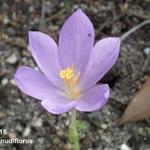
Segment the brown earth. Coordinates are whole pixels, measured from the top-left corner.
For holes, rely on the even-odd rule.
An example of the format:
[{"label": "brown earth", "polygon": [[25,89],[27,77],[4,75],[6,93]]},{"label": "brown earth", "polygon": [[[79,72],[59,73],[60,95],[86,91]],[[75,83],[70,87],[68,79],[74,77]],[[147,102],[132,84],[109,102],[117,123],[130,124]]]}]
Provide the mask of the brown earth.
[{"label": "brown earth", "polygon": [[[150,19],[149,9],[150,7],[150,0],[141,0],[112,0],[78,0],[74,1],[60,0],[42,0],[44,1],[36,0],[37,1],[29,0],[6,0],[4,1],[0,1],[0,54],[0,129],[7,129],[7,135],[0,135],[2,137],[8,138],[14,136],[18,138],[27,138],[33,140],[33,144],[0,144],[0,150],[66,150],[70,149],[67,139],[67,131],[69,123],[69,117],[67,113],[60,116],[51,115],[40,106],[40,103],[30,97],[26,96],[17,89],[12,78],[18,66],[25,65],[36,67],[36,65],[31,55],[27,50],[27,32],[30,30],[38,30],[47,33],[57,40],[60,29],[66,18],[75,10],[80,7],[90,18],[95,28],[96,34],[96,41],[106,36],[121,36],[126,32],[140,23],[145,20]],[[117,124],[118,119],[120,118],[129,102],[143,83],[145,79],[150,73],[150,57],[147,53],[148,49],[150,52],[150,25],[146,25],[129,36],[122,42],[120,55],[118,61],[108,74],[103,78],[102,82],[107,82],[111,88],[111,94],[109,102],[102,110],[92,113],[78,113],[78,118],[79,118],[87,122],[89,127],[80,134],[81,150],[123,150],[124,145],[131,148],[133,150],[150,150],[150,119],[138,123],[128,124],[118,127]]]}]

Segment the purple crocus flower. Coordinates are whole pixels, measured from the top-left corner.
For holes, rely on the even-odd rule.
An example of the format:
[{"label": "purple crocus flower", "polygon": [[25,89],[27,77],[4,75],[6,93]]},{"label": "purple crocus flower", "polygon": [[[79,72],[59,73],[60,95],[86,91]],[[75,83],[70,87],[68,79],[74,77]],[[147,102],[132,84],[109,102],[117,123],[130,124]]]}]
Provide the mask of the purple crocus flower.
[{"label": "purple crocus flower", "polygon": [[60,114],[66,112],[70,110],[75,109],[79,111],[89,112],[97,110],[103,107],[106,103],[108,99],[109,95],[109,88],[108,84],[102,84],[96,85],[97,82],[105,75],[115,62],[118,56],[120,47],[120,39],[113,37],[105,38],[97,42],[93,47],[94,41],[94,31],[93,26],[91,22],[81,9],[79,9],[75,12],[74,12],[64,24],[60,32],[59,41],[58,47],[54,40],[49,36],[43,33],[39,32],[29,32],[29,48],[31,52],[34,59],[43,73],[43,74],[29,67],[25,66],[19,67],[16,72],[14,78],[18,87],[26,94],[35,98],[41,100],[41,105],[48,111],[54,114]]}]

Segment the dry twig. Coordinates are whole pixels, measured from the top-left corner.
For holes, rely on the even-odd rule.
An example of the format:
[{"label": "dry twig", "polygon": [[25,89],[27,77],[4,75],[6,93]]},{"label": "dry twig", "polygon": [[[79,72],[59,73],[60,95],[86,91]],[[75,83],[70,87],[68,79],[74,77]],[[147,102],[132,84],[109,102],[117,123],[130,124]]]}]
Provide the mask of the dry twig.
[{"label": "dry twig", "polygon": [[42,3],[41,13],[41,17],[39,27],[40,30],[43,30],[45,26],[45,0],[43,0]]},{"label": "dry twig", "polygon": [[124,41],[126,38],[137,30],[148,24],[150,24],[150,19],[149,19],[147,20],[146,20],[135,26],[121,36],[121,40]]},{"label": "dry twig", "polygon": [[132,15],[139,18],[144,19],[150,19],[150,16],[148,15],[143,14],[136,11],[135,11],[128,9],[123,12],[128,15]]}]

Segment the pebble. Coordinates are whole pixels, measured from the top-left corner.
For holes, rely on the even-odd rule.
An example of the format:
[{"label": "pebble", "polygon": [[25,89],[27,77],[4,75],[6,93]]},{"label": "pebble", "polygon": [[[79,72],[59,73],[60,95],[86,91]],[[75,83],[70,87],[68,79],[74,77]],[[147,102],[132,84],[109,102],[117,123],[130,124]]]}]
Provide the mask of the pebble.
[{"label": "pebble", "polygon": [[3,22],[6,26],[8,24],[10,20],[9,20],[8,16],[4,16],[3,18]]},{"label": "pebble", "polygon": [[60,4],[60,7],[64,7],[65,5],[64,1],[63,3],[62,1]]},{"label": "pebble", "polygon": [[11,85],[15,86],[16,84],[15,80],[11,79],[10,82]]},{"label": "pebble", "polygon": [[54,138],[53,139],[53,143],[55,144],[59,144],[60,143],[60,139],[56,137]]},{"label": "pebble", "polygon": [[67,117],[67,113],[63,113],[62,116],[63,117]]},{"label": "pebble", "polygon": [[43,144],[44,142],[44,138],[39,138],[37,139],[40,144]]},{"label": "pebble", "polygon": [[61,137],[62,136],[64,135],[64,131],[60,129],[57,133],[57,135]]},{"label": "pebble", "polygon": [[62,148],[62,149],[66,150],[70,150],[71,149],[71,145],[68,143],[66,144],[64,144]]},{"label": "pebble", "polygon": [[18,60],[18,59],[15,53],[14,53],[6,59],[6,62],[10,64],[15,64]]},{"label": "pebble", "polygon": [[9,33],[11,35],[16,35],[16,30],[14,28],[10,27],[8,27],[6,31],[6,33]]},{"label": "pebble", "polygon": [[8,79],[7,78],[3,78],[1,82],[2,86],[4,86],[8,84]]},{"label": "pebble", "polygon": [[37,118],[37,119],[32,121],[32,126],[37,127],[41,127],[42,125],[42,119],[41,118]]},{"label": "pebble", "polygon": [[94,150],[92,148],[88,148],[88,150]]},{"label": "pebble", "polygon": [[150,55],[150,47],[146,47],[145,49],[144,47],[144,52],[146,55]]},{"label": "pebble", "polygon": [[22,104],[22,101],[19,97],[17,100],[16,98],[16,102],[20,104],[21,102]]},{"label": "pebble", "polygon": [[55,126],[56,130],[60,130],[60,126],[56,126],[56,128]]},{"label": "pebble", "polygon": [[8,134],[9,138],[14,139],[16,138],[16,134],[12,132],[11,132]]},{"label": "pebble", "polygon": [[103,129],[107,129],[107,124],[101,124],[101,128]]},{"label": "pebble", "polygon": [[31,130],[30,126],[28,126],[24,129],[23,133],[23,137],[26,137],[30,135],[31,131]]},{"label": "pebble", "polygon": [[69,126],[70,122],[69,120],[65,120],[65,125],[68,126]]},{"label": "pebble", "polygon": [[127,145],[123,143],[120,148],[120,150],[131,150],[131,148]]},{"label": "pebble", "polygon": [[0,112],[0,118],[4,118],[6,115],[6,113],[2,112]]},{"label": "pebble", "polygon": [[111,143],[112,141],[112,136],[110,132],[107,133],[103,135],[102,134],[102,139],[104,139],[107,143]]},{"label": "pebble", "polygon": [[23,129],[23,127],[19,124],[17,124],[16,129],[17,131],[21,132]]},{"label": "pebble", "polygon": [[144,128],[140,127],[138,130],[138,132],[139,134],[144,136],[145,135]]}]

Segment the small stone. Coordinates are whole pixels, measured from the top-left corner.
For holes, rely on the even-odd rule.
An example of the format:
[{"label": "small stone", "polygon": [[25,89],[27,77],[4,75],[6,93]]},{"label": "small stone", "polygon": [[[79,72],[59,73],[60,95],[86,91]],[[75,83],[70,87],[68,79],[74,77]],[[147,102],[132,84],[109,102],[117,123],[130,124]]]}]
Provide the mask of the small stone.
[{"label": "small stone", "polygon": [[10,139],[15,139],[16,138],[16,134],[12,132],[11,131],[8,135]]},{"label": "small stone", "polygon": [[150,47],[146,47],[145,49],[144,47],[144,52],[146,55],[150,55]]},{"label": "small stone", "polygon": [[19,123],[16,127],[16,130],[20,132],[24,129],[23,128]]},{"label": "small stone", "polygon": [[42,119],[40,118],[36,118],[38,119],[34,119],[32,122],[32,126],[37,127],[41,127],[42,125]]},{"label": "small stone", "polygon": [[112,141],[112,136],[110,132],[107,133],[102,136],[102,140],[103,138],[107,143],[111,143]]},{"label": "small stone", "polygon": [[16,35],[16,30],[14,28],[10,27],[8,27],[7,30],[6,34],[7,33],[9,33],[11,35]]},{"label": "small stone", "polygon": [[62,116],[62,117],[66,118],[64,117],[67,117],[67,113],[63,113]]},{"label": "small stone", "polygon": [[66,150],[70,150],[71,148],[71,144],[69,143],[65,144],[64,144],[62,148],[62,149]]},{"label": "small stone", "polygon": [[120,148],[120,150],[131,150],[131,148],[127,145],[123,143]]},{"label": "small stone", "polygon": [[69,126],[70,122],[69,120],[66,120],[65,123],[66,126]]},{"label": "small stone", "polygon": [[30,13],[34,11],[34,7],[30,6],[32,7],[29,7],[29,11]]},{"label": "small stone", "polygon": [[1,84],[2,82],[2,86],[4,86],[8,84],[8,80],[9,79],[5,78],[3,80],[2,78]]},{"label": "small stone", "polygon": [[56,130],[60,130],[60,126],[56,126],[56,128],[55,126]]},{"label": "small stone", "polygon": [[15,101],[17,101],[17,103],[21,103],[23,101],[19,98]]},{"label": "small stone", "polygon": [[64,135],[63,129],[62,131],[61,128],[57,133],[59,137],[60,135],[60,137]]},{"label": "small stone", "polygon": [[3,21],[3,22],[5,25],[9,23],[10,19],[9,20],[8,16],[4,16]]},{"label": "small stone", "polygon": [[144,136],[144,130],[141,126],[138,131],[139,134]]},{"label": "small stone", "polygon": [[107,129],[107,125],[105,124],[101,124],[101,128],[103,129]]},{"label": "small stone", "polygon": [[30,126],[28,126],[24,129],[23,133],[23,137],[26,137],[30,135],[31,131],[31,130]]},{"label": "small stone", "polygon": [[40,144],[43,144],[44,142],[44,138],[39,138],[37,139]]},{"label": "small stone", "polygon": [[15,80],[11,79],[10,82],[11,85],[15,86],[16,84]]},{"label": "small stone", "polygon": [[92,150],[92,148],[88,148],[88,150]]},{"label": "small stone", "polygon": [[6,113],[2,112],[0,112],[0,118],[4,118],[6,115]]},{"label": "small stone", "polygon": [[62,1],[60,4],[60,7],[64,7],[65,5],[64,1],[63,3]]},{"label": "small stone", "polygon": [[6,62],[10,64],[15,64],[18,60],[17,56],[13,53],[13,54],[6,59]]},{"label": "small stone", "polygon": [[53,139],[53,143],[55,144],[59,144],[60,142],[59,137],[58,139],[57,137]]},{"label": "small stone", "polygon": [[74,9],[78,9],[80,7],[78,5],[74,5],[73,7]]},{"label": "small stone", "polygon": [[29,51],[30,48],[28,46],[28,50],[24,49],[26,50],[22,50],[22,55],[26,57],[28,57],[32,55],[29,53],[30,49]]}]

